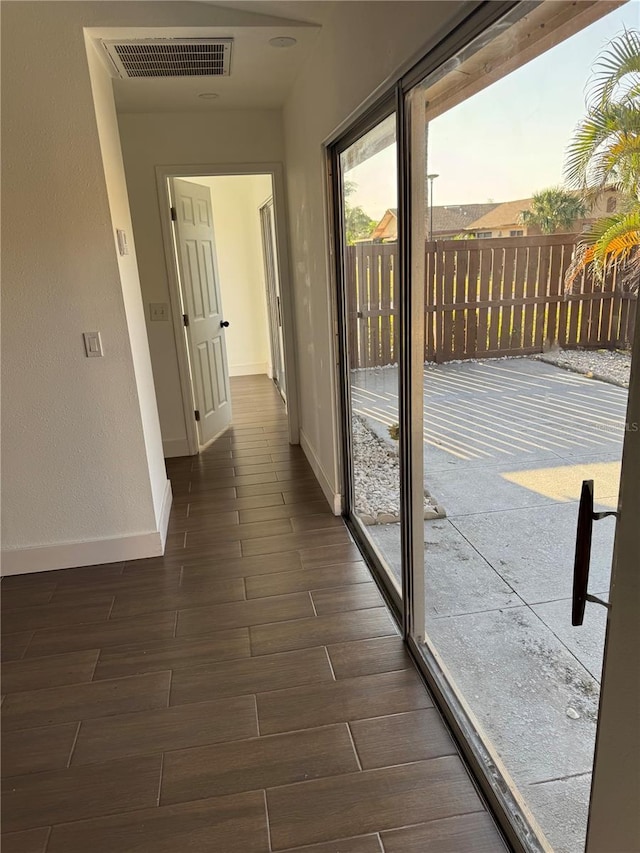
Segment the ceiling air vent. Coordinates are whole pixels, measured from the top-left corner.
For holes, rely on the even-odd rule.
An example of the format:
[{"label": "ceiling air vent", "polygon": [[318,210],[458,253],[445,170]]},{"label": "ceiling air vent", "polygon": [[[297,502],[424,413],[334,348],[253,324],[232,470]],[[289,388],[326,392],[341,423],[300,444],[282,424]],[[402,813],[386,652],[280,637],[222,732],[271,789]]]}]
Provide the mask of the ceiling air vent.
[{"label": "ceiling air vent", "polygon": [[228,76],[230,72],[230,63],[232,39],[147,39],[145,40],[103,40],[102,43],[120,78],[196,77]]}]

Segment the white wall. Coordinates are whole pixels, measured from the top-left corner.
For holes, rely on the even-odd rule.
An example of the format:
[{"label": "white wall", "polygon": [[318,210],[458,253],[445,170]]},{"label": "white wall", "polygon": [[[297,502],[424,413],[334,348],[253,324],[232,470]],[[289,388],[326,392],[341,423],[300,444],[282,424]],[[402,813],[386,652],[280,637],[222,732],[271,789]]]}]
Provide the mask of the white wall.
[{"label": "white wall", "polygon": [[124,230],[129,253],[122,255],[117,250],[116,255],[125,311],[149,475],[156,523],[160,523],[162,513],[169,510],[164,504],[167,493],[167,480],[162,449],[162,443],[141,292],[130,211],[111,79],[99,58],[92,40],[86,39],[87,56],[111,217],[113,239],[116,243],[116,229]]},{"label": "white wall", "polygon": [[[215,111],[210,114],[194,113],[120,114],[119,119],[122,145],[144,303],[155,302],[169,303],[169,292],[163,244],[155,169],[156,165],[222,165],[284,161],[281,112],[277,111],[240,111]],[[149,322],[147,310],[147,325],[165,455],[182,455],[188,452],[177,361],[176,344],[171,324],[160,322]]]},{"label": "white wall", "polygon": [[286,103],[284,113],[288,199],[292,222],[290,239],[291,265],[295,291],[301,441],[321,480],[338,490],[338,462],[335,405],[336,397],[332,342],[331,294],[329,289],[327,219],[324,203],[325,169],[322,142],[401,65],[419,52],[460,8],[460,2],[429,2],[346,2],[331,4],[329,18],[323,25],[309,58]]},{"label": "white wall", "polygon": [[230,376],[271,373],[271,360],[267,316],[266,294],[259,207],[272,193],[271,176],[267,175],[200,177],[187,179],[210,187],[211,193],[221,295],[224,317],[230,324],[225,335]]},{"label": "white wall", "polygon": [[[118,263],[111,214],[129,229],[112,103],[102,82],[96,83],[101,136],[97,127],[83,33],[79,21],[86,3],[13,3],[3,8],[2,48],[3,82],[3,260],[3,466],[2,475],[3,569],[4,573],[144,556],[161,551],[158,522],[166,478],[158,444],[158,428],[145,363],[145,333],[135,301],[136,275],[134,254]],[[105,357],[85,358],[82,332],[100,330]]]}]

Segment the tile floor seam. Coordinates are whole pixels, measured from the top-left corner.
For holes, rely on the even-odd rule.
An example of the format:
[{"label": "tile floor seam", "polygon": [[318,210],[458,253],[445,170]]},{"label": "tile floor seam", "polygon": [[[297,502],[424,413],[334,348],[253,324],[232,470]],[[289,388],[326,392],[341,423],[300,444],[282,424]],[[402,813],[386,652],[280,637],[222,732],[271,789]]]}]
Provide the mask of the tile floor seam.
[{"label": "tile floor seam", "polygon": [[257,737],[261,737],[260,724],[259,714],[258,711],[257,694],[251,694],[254,701],[254,709],[256,724]]},{"label": "tile floor seam", "polygon": [[338,680],[336,676],[332,661],[330,655],[329,650],[327,645],[324,645],[323,648],[327,657],[328,662],[332,676],[333,680],[337,682]]},{"label": "tile floor seam", "polygon": [[112,598],[111,605],[105,621],[107,621],[107,622],[111,620],[111,615],[112,615],[115,604],[116,599],[116,595],[113,595]]},{"label": "tile floor seam", "polygon": [[75,734],[69,754],[66,765],[67,768],[70,768],[78,739],[80,731],[82,725],[82,721],[79,721],[76,730]]},{"label": "tile floor seam", "polygon": [[349,737],[354,753],[359,770],[362,771],[363,769],[362,763],[356,745],[351,726],[349,721],[347,721],[346,725]]},{"label": "tile floor seam", "polygon": [[21,660],[25,659],[25,656],[30,646],[35,635],[37,629],[31,630],[31,635],[20,655],[16,660]]},{"label": "tile floor seam", "polygon": [[271,836],[271,829],[270,825],[268,805],[267,794],[266,789],[262,789],[265,812],[266,827],[267,833],[267,840],[269,851],[273,851]]},{"label": "tile floor seam", "polygon": [[308,590],[307,592],[310,600],[313,611],[314,616],[318,616],[320,614],[318,614],[311,590]]},{"label": "tile floor seam", "polygon": [[162,789],[164,778],[164,769],[165,753],[163,750],[161,753],[161,759],[157,793],[156,798],[156,807],[159,808],[161,804]]}]

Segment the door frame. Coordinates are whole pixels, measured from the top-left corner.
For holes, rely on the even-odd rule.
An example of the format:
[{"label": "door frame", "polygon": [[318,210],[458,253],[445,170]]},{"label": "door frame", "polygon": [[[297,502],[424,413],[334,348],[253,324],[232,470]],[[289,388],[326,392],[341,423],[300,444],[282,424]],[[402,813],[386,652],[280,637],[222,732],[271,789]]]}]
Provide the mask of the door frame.
[{"label": "door frame", "polygon": [[300,440],[297,373],[295,355],[295,319],[292,282],[290,273],[284,171],[283,164],[276,162],[241,164],[203,164],[163,165],[155,166],[159,208],[175,343],[189,456],[200,453],[196,422],[194,418],[193,389],[182,316],[180,287],[171,216],[170,178],[251,176],[249,175],[270,175],[272,182],[277,259],[280,275],[281,303],[282,311],[285,371],[287,378],[287,412],[289,444],[298,444]]},{"label": "door frame", "polygon": [[[259,207],[265,278],[266,294],[271,356],[271,371],[273,380],[286,404],[287,396],[287,387],[283,345],[281,335],[283,329],[281,288],[277,257],[273,250],[275,242],[275,208],[272,194]],[[267,241],[271,242],[271,253],[267,247]],[[273,261],[271,270],[269,269],[271,256]],[[284,379],[282,384],[280,374],[281,370]],[[274,280],[270,284],[271,274]]]}]

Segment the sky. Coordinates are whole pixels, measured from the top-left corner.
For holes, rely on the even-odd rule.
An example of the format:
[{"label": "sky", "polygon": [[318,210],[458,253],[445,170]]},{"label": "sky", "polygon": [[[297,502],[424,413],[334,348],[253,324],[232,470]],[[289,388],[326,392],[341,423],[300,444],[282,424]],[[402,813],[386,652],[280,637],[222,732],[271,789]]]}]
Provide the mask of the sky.
[{"label": "sky", "polygon": [[[585,88],[590,76],[593,62],[607,42],[627,28],[640,28],[640,0],[631,1],[431,122],[429,128],[429,156],[428,171],[440,175],[434,182],[434,204],[441,205],[507,201],[530,197],[539,190],[562,184],[564,156],[573,131],[585,112]],[[355,206],[360,205],[374,219],[379,220],[387,208],[397,206],[395,144],[348,172],[346,178],[358,185],[349,202]]]}]

